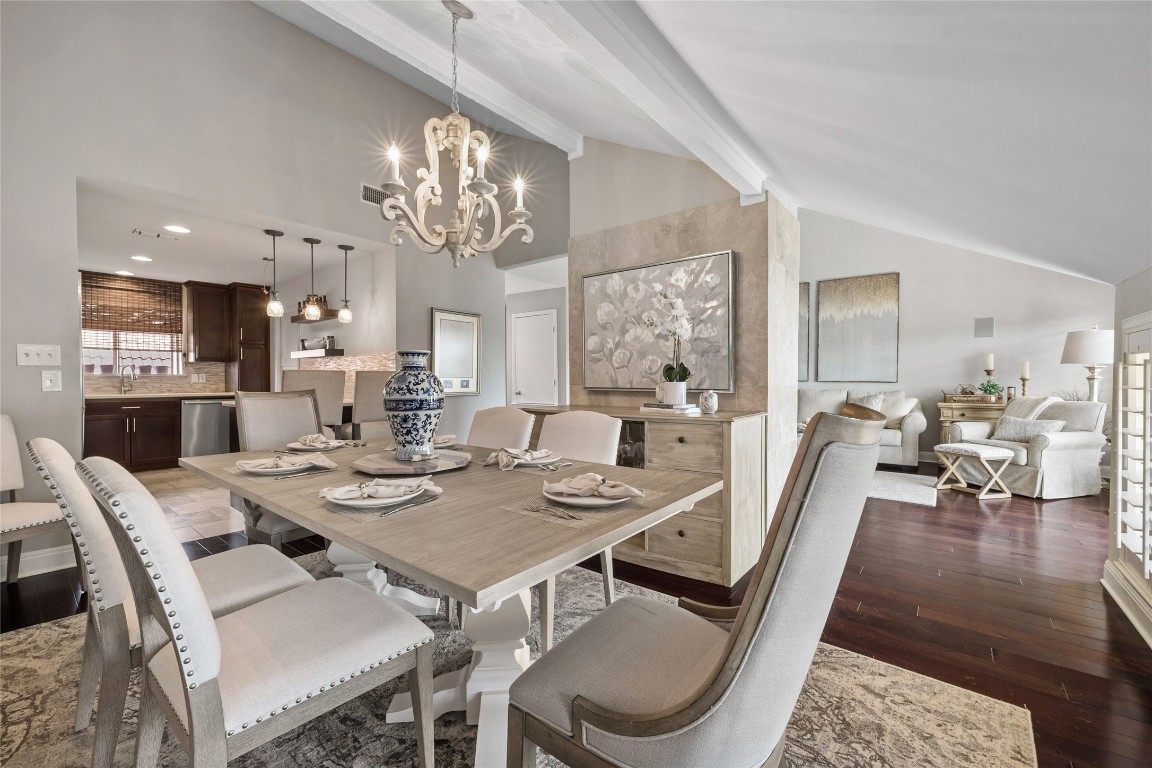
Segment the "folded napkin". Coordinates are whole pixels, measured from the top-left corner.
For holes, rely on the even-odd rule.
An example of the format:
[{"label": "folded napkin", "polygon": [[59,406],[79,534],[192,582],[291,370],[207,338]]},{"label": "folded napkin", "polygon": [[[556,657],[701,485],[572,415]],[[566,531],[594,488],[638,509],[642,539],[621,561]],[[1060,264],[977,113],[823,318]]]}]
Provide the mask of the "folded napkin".
[{"label": "folded napkin", "polygon": [[236,467],[241,470],[252,470],[297,467],[301,469],[306,469],[310,467],[318,467],[332,469],[338,467],[333,461],[322,455],[316,454],[304,454],[300,455],[279,455],[265,459],[243,460],[236,462]]},{"label": "folded napkin", "polygon": [[450,445],[456,442],[457,436],[453,434],[448,434],[444,435],[438,435],[434,437],[432,442],[434,446],[443,446]]},{"label": "folded napkin", "polygon": [[565,479],[555,483],[544,483],[543,491],[555,495],[588,496],[598,496],[606,498],[628,498],[641,497],[645,495],[643,491],[619,482],[608,481],[603,477],[595,473],[586,473],[575,477]]},{"label": "folded napkin", "polygon": [[338,447],[344,445],[346,441],[327,438],[325,435],[319,433],[302,436],[296,441],[303,446],[316,447]]},{"label": "folded napkin", "polygon": [[325,488],[320,493],[321,498],[338,499],[379,498],[396,498],[410,495],[419,491],[426,491],[437,495],[442,493],[442,489],[434,484],[430,478],[425,476],[417,478],[389,479],[377,479],[371,482],[366,482],[355,485]]},{"label": "folded napkin", "polygon": [[521,463],[541,460],[551,456],[552,452],[547,449],[535,450],[502,448],[497,451],[493,452],[484,463],[484,467],[499,463],[500,470],[511,470]]}]

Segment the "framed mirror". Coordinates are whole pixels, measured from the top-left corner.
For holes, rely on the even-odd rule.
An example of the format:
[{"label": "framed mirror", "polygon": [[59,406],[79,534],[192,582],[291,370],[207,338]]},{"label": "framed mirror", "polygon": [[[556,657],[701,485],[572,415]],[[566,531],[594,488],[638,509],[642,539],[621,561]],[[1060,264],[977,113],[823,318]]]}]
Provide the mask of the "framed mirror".
[{"label": "framed mirror", "polygon": [[478,395],[480,391],[480,367],[482,319],[480,315],[436,308],[432,308],[432,347],[431,370],[442,381],[445,395]]}]

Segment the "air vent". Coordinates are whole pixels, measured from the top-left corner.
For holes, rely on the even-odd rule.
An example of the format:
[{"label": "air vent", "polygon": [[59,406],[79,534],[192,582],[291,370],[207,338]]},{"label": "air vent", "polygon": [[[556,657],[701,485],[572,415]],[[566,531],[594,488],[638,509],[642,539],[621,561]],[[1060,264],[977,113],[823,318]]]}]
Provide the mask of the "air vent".
[{"label": "air vent", "polygon": [[361,199],[364,203],[375,206],[379,206],[386,199],[386,195],[382,189],[372,186],[366,183],[362,183],[361,188]]}]

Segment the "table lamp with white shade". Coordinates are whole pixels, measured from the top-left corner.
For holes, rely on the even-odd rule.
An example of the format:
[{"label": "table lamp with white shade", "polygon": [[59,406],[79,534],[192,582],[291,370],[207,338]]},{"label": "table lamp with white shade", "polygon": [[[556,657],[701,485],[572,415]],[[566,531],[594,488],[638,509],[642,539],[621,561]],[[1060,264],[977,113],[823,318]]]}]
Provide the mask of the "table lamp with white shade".
[{"label": "table lamp with white shade", "polygon": [[1096,325],[1091,330],[1068,332],[1061,360],[1061,364],[1074,364],[1086,366],[1088,370],[1088,400],[1094,402],[1099,401],[1100,370],[1102,366],[1110,364],[1114,361],[1114,330],[1099,330]]}]

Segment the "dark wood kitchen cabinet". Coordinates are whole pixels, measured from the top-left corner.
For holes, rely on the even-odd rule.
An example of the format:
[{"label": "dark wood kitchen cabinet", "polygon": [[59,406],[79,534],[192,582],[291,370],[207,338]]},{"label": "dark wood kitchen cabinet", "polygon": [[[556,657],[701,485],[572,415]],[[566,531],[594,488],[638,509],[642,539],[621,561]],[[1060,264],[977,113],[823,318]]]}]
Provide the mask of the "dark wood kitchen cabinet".
[{"label": "dark wood kitchen cabinet", "polygon": [[175,398],[153,398],[137,400],[87,400],[85,404],[85,422],[83,456],[103,456],[116,461],[131,471],[141,471],[177,467],[181,442],[180,420],[181,416],[181,401]]},{"label": "dark wood kitchen cabinet", "polygon": [[266,309],[268,299],[262,286],[238,283],[228,285],[231,299],[231,339],[229,381],[233,382],[233,389],[240,391],[271,391],[271,379],[270,321]]},{"label": "dark wood kitchen cabinet", "polygon": [[184,283],[185,332],[187,347],[185,351],[189,362],[229,362],[230,355],[231,294],[227,286],[191,281]]}]

